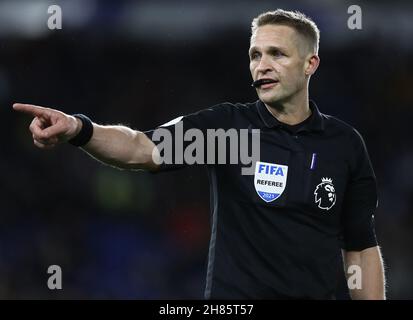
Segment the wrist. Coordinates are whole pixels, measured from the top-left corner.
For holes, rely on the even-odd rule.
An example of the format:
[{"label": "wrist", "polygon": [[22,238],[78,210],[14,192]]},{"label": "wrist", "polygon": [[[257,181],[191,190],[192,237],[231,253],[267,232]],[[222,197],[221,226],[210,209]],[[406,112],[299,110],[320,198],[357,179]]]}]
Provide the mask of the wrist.
[{"label": "wrist", "polygon": [[73,145],[79,147],[81,147],[87,144],[90,140],[93,134],[93,124],[91,120],[86,116],[82,114],[73,114],[75,115],[71,115],[76,119],[77,124],[75,134],[68,142]]},{"label": "wrist", "polygon": [[70,140],[77,136],[80,132],[83,126],[83,124],[81,120],[77,117],[73,116],[71,116],[75,122],[75,128],[73,136],[68,140]]}]

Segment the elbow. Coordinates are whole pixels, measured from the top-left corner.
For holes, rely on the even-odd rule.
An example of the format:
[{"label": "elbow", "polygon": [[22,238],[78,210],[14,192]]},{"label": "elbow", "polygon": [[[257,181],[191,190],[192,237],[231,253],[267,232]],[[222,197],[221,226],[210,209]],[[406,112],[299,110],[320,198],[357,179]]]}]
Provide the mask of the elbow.
[{"label": "elbow", "polygon": [[160,157],[159,152],[154,143],[142,132],[137,131],[134,138],[133,149],[129,158],[125,161],[117,165],[122,169],[136,170],[155,171],[160,167],[158,165]]}]

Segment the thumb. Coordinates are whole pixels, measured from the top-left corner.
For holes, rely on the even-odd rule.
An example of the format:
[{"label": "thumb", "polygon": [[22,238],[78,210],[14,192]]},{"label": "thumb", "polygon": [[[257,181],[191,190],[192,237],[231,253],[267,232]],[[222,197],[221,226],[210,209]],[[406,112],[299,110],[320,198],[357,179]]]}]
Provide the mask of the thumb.
[{"label": "thumb", "polygon": [[48,127],[42,131],[42,136],[45,138],[49,138],[57,136],[65,132],[65,128],[61,123],[57,122],[57,123],[52,125]]}]

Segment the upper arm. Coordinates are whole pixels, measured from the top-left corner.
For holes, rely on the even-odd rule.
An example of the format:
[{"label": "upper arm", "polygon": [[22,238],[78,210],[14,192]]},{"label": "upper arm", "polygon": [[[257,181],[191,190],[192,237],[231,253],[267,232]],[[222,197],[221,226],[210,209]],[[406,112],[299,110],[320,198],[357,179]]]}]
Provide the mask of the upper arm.
[{"label": "upper arm", "polygon": [[[207,129],[225,128],[228,123],[229,115],[228,117],[229,107],[221,105],[217,105],[210,108],[201,110],[197,112],[176,118],[152,130],[145,131],[144,133],[150,142],[144,143],[155,149],[156,159],[158,164],[152,161],[153,171],[160,171],[178,169],[188,165],[184,157],[186,148],[196,140],[198,136],[202,135],[202,146],[203,150],[202,163],[207,163],[207,148],[206,144],[207,138]],[[187,138],[186,134],[191,128],[192,130]]]},{"label": "upper arm", "polygon": [[360,134],[355,129],[351,137],[352,153],[352,158],[350,162],[350,177],[346,188],[343,207],[342,218],[342,232],[344,243],[344,248],[348,251],[360,251],[367,248],[376,246],[377,244],[374,227],[374,214],[378,203],[376,179],[367,150],[366,146]]}]

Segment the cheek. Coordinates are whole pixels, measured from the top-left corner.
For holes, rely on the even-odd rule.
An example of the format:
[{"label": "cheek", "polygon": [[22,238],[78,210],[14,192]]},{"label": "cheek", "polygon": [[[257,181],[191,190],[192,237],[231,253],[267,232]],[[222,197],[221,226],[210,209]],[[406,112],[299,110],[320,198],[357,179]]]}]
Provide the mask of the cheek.
[{"label": "cheek", "polygon": [[254,72],[256,68],[256,63],[252,62],[251,61],[249,66],[251,74],[252,75],[254,75]]},{"label": "cheek", "polygon": [[302,79],[304,76],[303,65],[299,64],[290,64],[284,66],[284,70],[286,77],[290,80],[294,82],[301,81],[301,77]]},{"label": "cheek", "polygon": [[297,63],[296,66],[297,73],[303,76],[305,75],[306,66],[306,62],[301,61]]},{"label": "cheek", "polygon": [[294,74],[294,67],[292,64],[292,63],[285,61],[280,61],[274,65],[275,70],[279,73],[281,77],[288,79]]}]

